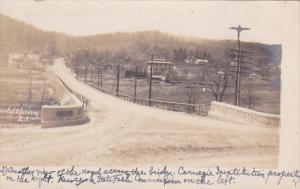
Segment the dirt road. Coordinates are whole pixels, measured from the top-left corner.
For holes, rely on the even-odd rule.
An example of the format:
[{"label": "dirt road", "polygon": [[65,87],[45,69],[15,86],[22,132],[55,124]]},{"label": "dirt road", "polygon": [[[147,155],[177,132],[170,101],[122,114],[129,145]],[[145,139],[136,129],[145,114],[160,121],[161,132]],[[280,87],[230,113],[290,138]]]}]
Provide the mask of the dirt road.
[{"label": "dirt road", "polygon": [[60,76],[71,89],[91,99],[91,106],[88,111],[91,121],[85,125],[48,129],[43,129],[39,127],[21,128],[0,128],[0,136],[0,160],[0,164],[21,165],[53,166],[68,165],[94,166],[98,165],[107,166],[154,165],[165,164],[172,165],[183,165],[203,167],[211,167],[216,165],[227,166],[242,166],[277,167],[278,145],[278,129],[246,125],[233,122],[218,120],[207,117],[190,116],[183,113],[167,111],[133,104],[102,93],[76,80],[67,68],[63,65],[61,60],[57,60],[51,70]]}]

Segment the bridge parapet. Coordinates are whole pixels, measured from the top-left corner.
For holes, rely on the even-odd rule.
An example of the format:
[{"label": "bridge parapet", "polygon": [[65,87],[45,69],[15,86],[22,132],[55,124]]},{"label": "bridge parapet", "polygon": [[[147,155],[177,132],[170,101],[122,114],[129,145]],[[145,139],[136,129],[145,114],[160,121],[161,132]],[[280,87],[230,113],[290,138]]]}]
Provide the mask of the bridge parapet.
[{"label": "bridge parapet", "polygon": [[52,106],[46,105],[42,106],[41,115],[41,122],[42,128],[58,127],[83,124],[89,120],[86,114],[86,108],[87,104],[85,99],[78,99],[77,95],[72,92],[66,85],[65,83],[64,83],[58,78],[59,83],[63,86],[66,92],[66,94],[62,99],[60,104],[58,105]]},{"label": "bridge parapet", "polygon": [[239,107],[232,105],[224,103],[213,101],[211,104],[210,109],[208,113],[209,116],[213,116],[214,117],[227,119],[239,121],[245,123],[256,125],[265,126],[273,126],[277,127],[280,126],[280,115],[278,115],[266,113],[256,111],[241,107]]}]

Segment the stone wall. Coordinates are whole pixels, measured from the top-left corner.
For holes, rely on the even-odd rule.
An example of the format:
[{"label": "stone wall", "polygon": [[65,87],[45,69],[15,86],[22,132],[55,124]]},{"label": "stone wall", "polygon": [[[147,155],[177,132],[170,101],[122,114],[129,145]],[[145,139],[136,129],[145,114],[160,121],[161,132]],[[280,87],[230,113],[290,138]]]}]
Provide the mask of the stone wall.
[{"label": "stone wall", "polygon": [[271,114],[254,111],[246,108],[238,107],[229,104],[213,101],[211,104],[209,112],[208,111],[209,116],[217,117],[218,118],[222,118],[226,119],[239,121],[245,123],[256,125],[267,126],[279,126],[280,124],[280,115]]},{"label": "stone wall", "polygon": [[44,106],[42,107],[41,118],[42,128],[53,127],[65,126],[72,125],[77,125],[82,124],[88,121],[88,117],[85,114],[85,110],[84,110],[82,105],[70,105],[66,106]]}]

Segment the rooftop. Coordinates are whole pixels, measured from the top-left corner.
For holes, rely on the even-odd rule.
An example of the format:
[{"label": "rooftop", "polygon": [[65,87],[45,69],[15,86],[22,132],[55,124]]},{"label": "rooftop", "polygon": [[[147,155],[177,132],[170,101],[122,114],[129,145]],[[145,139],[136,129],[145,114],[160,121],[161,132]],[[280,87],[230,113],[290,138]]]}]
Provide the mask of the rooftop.
[{"label": "rooftop", "polygon": [[147,64],[153,64],[151,63],[156,64],[175,64],[173,62],[165,61],[165,59],[154,59],[152,63],[152,61],[148,61]]}]

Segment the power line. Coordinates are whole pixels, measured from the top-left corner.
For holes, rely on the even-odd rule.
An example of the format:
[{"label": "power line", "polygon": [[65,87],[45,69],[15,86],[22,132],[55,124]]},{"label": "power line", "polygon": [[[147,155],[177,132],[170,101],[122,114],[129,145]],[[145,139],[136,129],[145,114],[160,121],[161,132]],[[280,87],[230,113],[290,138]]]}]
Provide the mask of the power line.
[{"label": "power line", "polygon": [[[239,106],[240,102],[240,75],[241,70],[240,66],[241,60],[241,52],[242,52],[240,48],[240,34],[241,32],[246,30],[250,30],[250,28],[245,28],[238,25],[238,27],[234,27],[234,26],[229,28],[229,29],[238,31],[237,32],[237,50],[235,50],[237,53],[237,58],[236,63],[237,61],[236,72],[235,90],[235,105],[238,106]],[[246,52],[245,50],[244,52]]]}]

